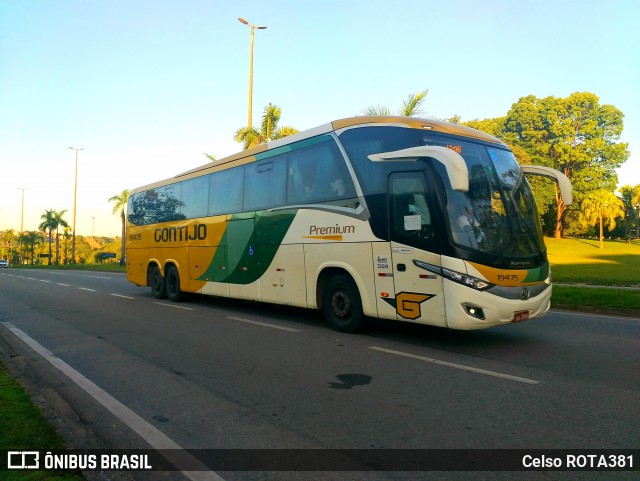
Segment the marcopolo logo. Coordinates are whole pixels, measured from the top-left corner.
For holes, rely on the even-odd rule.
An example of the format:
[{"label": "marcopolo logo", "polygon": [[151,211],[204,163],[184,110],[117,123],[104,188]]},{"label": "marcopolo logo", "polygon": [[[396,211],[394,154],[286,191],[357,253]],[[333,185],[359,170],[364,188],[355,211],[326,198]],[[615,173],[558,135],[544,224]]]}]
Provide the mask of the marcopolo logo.
[{"label": "marcopolo logo", "polygon": [[37,451],[8,451],[7,456],[7,469],[19,469],[24,470],[35,469],[39,469],[40,465],[40,453]]}]

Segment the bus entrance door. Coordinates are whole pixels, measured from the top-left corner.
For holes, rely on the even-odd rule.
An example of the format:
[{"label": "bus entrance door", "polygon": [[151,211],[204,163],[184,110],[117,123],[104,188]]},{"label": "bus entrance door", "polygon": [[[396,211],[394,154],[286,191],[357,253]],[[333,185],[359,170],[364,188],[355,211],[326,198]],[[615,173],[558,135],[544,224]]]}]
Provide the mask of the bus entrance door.
[{"label": "bus entrance door", "polygon": [[[441,265],[441,255],[433,253],[438,251],[437,227],[433,223],[434,218],[431,214],[427,184],[422,171],[392,173],[389,178],[389,192],[390,244],[395,293],[393,302],[388,301],[395,307],[397,319],[447,327],[442,277],[436,273]],[[432,270],[422,268],[434,266]]]}]

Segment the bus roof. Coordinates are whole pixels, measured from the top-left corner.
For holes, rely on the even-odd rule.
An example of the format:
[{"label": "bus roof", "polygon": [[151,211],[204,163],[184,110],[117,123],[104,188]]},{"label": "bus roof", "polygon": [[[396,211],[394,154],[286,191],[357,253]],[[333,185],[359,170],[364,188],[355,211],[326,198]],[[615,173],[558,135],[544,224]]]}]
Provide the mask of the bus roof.
[{"label": "bus roof", "polygon": [[505,147],[504,143],[496,137],[475,129],[443,121],[413,117],[391,116],[359,116],[338,120],[274,141],[251,148],[178,174],[174,177],[133,189],[131,194],[182,180],[234,166],[246,164],[254,161],[257,154],[289,144],[319,135],[334,131],[339,132],[347,129],[369,125],[390,125],[409,128],[429,130],[442,133],[461,136],[498,144]]}]

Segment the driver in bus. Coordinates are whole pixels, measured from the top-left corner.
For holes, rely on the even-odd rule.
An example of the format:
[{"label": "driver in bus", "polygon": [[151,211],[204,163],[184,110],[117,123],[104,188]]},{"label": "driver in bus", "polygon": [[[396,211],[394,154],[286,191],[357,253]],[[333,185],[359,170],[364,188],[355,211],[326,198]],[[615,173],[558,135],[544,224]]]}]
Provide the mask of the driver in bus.
[{"label": "driver in bus", "polygon": [[465,205],[463,212],[457,219],[457,223],[463,234],[463,243],[473,248],[478,248],[478,245],[485,241],[485,233],[480,229],[480,224],[474,214],[473,208],[469,205]]}]

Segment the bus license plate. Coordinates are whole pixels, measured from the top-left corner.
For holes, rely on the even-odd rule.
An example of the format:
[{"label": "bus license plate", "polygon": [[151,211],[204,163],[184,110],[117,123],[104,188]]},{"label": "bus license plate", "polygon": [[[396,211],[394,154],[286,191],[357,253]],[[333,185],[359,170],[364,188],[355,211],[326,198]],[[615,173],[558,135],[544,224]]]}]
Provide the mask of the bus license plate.
[{"label": "bus license plate", "polygon": [[528,320],[529,318],[529,311],[515,311],[514,314],[514,322],[518,322]]}]

